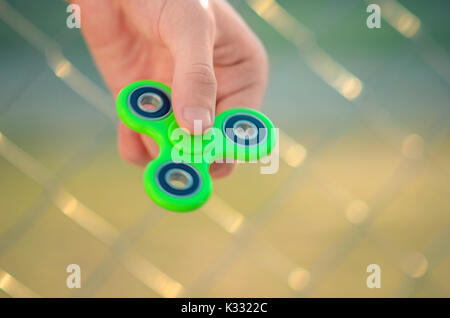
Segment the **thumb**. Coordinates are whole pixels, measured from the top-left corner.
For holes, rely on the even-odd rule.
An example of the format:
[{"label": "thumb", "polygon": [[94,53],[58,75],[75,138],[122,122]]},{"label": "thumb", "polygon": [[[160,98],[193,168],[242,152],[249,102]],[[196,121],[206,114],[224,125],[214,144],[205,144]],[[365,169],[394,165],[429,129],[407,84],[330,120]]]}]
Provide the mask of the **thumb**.
[{"label": "thumb", "polygon": [[199,1],[176,1],[177,5],[170,8],[168,3],[161,17],[160,31],[161,37],[168,47],[174,60],[174,70],[172,86],[172,101],[175,118],[180,126],[186,128],[192,133],[198,134],[211,127],[214,121],[217,85],[214,72],[213,61],[214,33],[214,23],[210,12],[199,4]]}]

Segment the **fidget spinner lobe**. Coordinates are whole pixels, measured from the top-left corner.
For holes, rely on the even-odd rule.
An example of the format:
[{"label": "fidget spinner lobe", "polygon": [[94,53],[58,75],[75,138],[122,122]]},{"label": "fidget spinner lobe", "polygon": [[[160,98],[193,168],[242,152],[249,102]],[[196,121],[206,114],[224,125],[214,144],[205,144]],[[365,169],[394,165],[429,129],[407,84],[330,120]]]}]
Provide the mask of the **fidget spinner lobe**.
[{"label": "fidget spinner lobe", "polygon": [[160,151],[158,157],[148,163],[143,175],[143,180],[146,191],[152,200],[162,207],[171,211],[182,212],[192,211],[205,203],[212,192],[212,182],[209,172],[209,166],[214,160],[227,159],[245,161],[253,161],[270,154],[276,142],[276,138],[274,126],[268,118],[260,112],[245,108],[236,108],[230,109],[216,116],[213,128],[201,135],[189,135],[179,128],[174,116],[171,101],[171,91],[169,87],[156,81],[142,80],[130,84],[123,88],[117,97],[116,104],[118,114],[120,118],[130,129],[153,138],[158,144]]}]

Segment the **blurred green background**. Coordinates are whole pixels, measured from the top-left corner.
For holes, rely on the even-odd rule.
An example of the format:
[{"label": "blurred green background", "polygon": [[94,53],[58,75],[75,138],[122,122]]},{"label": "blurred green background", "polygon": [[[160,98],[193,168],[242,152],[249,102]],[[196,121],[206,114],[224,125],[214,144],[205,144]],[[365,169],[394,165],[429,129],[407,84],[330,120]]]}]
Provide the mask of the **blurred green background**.
[{"label": "blurred green background", "polygon": [[[241,165],[231,177],[215,182],[214,196],[203,209],[186,215],[164,211],[149,200],[142,187],[140,170],[121,161],[116,148],[116,119],[113,102],[87,50],[79,30],[66,28],[66,2],[54,0],[0,0],[0,297],[42,296],[47,297],[170,297],[183,296],[236,297],[450,297],[450,137],[450,26],[448,1],[370,1],[382,5],[382,29],[367,29],[366,1],[229,0],[264,43],[272,63],[269,84],[263,110],[281,130],[279,172],[273,175],[261,175],[257,165]],[[66,288],[66,266],[78,263],[82,273],[82,289]],[[368,264],[381,265],[381,289],[368,289],[366,284]]]}]

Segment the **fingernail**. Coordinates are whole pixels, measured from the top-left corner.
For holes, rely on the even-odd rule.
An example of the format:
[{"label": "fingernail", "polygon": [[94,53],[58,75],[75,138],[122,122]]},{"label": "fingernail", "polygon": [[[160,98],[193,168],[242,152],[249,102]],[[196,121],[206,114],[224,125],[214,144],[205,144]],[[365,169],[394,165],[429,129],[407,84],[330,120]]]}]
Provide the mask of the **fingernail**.
[{"label": "fingernail", "polygon": [[186,121],[193,124],[197,121],[201,121],[202,129],[203,130],[210,127],[211,126],[213,121],[211,112],[209,109],[201,107],[185,107],[183,112],[183,116],[185,120]]}]

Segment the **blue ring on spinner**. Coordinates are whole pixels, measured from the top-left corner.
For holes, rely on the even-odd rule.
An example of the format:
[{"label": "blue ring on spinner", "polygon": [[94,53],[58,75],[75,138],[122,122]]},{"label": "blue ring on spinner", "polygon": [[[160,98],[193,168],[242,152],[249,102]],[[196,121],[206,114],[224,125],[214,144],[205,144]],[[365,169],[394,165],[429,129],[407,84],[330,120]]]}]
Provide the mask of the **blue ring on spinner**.
[{"label": "blue ring on spinner", "polygon": [[183,190],[188,189],[193,185],[193,179],[191,175],[184,170],[177,168],[171,168],[165,175],[165,179],[166,183],[170,184],[170,179],[172,174],[175,173],[179,173],[183,175],[187,178],[187,184],[183,186],[177,186],[177,189]]},{"label": "blue ring on spinner", "polygon": [[[264,141],[267,136],[267,128],[265,124],[258,118],[252,115],[244,114],[234,114],[226,119],[223,125],[223,131],[227,138],[237,144],[245,146],[255,146],[259,144]],[[257,132],[255,137],[242,139],[235,132],[235,124],[240,121],[247,122],[257,127]]]},{"label": "blue ring on spinner", "polygon": [[233,125],[233,131],[236,131],[239,125],[243,123],[250,126],[254,129],[254,133],[250,136],[248,136],[245,138],[252,139],[253,139],[257,137],[258,131],[258,127],[254,124],[253,123],[246,120],[237,120]]},{"label": "blue ring on spinner", "polygon": [[[179,163],[171,162],[166,164],[159,168],[156,176],[159,186],[170,195],[179,196],[188,196],[194,194],[200,187],[201,181],[200,176],[196,169],[189,165],[185,163]],[[187,173],[193,179],[189,186],[182,188],[176,188],[170,185],[166,178],[167,174],[174,169],[181,170]]]},{"label": "blue ring on spinner", "polygon": [[[169,98],[166,93],[162,90],[154,87],[148,86],[144,86],[135,89],[129,96],[129,105],[134,112],[138,115],[142,117],[147,119],[151,119],[155,120],[160,119],[168,115],[172,109],[171,102]],[[154,94],[161,98],[162,102],[160,109],[154,112],[147,112],[140,108],[138,102],[140,97],[145,94]]]}]

